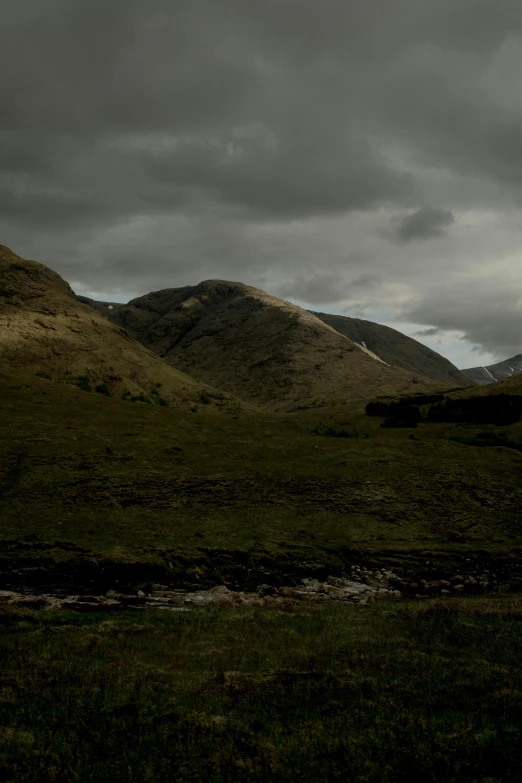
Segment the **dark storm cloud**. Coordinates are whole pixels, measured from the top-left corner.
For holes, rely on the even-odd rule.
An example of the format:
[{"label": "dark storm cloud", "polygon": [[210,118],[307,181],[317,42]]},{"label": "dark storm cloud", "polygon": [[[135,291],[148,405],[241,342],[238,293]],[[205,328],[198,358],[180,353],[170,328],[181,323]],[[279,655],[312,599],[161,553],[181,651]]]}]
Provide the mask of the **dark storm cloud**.
[{"label": "dark storm cloud", "polygon": [[430,328],[419,330],[414,334],[417,336],[422,337],[422,336],[426,337],[435,336],[441,332],[441,329],[438,327],[430,327]]},{"label": "dark storm cloud", "polygon": [[[459,264],[470,266],[471,249],[488,243],[488,234],[480,238],[481,214],[498,216],[492,259],[513,246],[514,221],[501,213],[522,206],[522,8],[521,0],[371,0],[148,0],[2,0],[0,16],[0,240],[19,252],[46,261],[69,277],[100,290],[105,285],[133,291],[197,281],[205,276],[240,278],[310,302],[333,301],[365,274],[383,283],[359,288],[358,299],[392,307],[407,289],[426,311],[415,315],[431,328],[446,328],[429,293],[431,269],[446,264],[446,275],[458,275]],[[487,310],[492,326],[488,337],[477,331],[471,307],[461,328],[470,340],[483,339],[500,352],[516,342],[506,324],[517,315],[510,299],[502,314]],[[367,261],[343,266],[338,257],[358,251]],[[510,285],[509,263],[497,280],[498,290]],[[464,221],[472,228],[466,241],[458,234]],[[466,294],[481,293],[471,278]],[[396,226],[387,236],[382,226]],[[440,237],[437,242],[411,241]],[[309,238],[321,237],[321,248]]]},{"label": "dark storm cloud", "polygon": [[382,284],[381,278],[371,273],[362,274],[353,279],[346,279],[341,272],[324,273],[315,273],[306,278],[298,278],[282,288],[278,293],[283,297],[288,297],[312,304],[334,304],[353,297],[354,294],[360,296]]},{"label": "dark storm cloud", "polygon": [[[417,306],[405,313],[410,320],[417,323],[437,323],[435,334],[444,330],[462,334],[466,340],[477,349],[489,351],[505,359],[521,352],[520,334],[522,334],[522,299],[519,288],[510,289],[495,277],[491,276],[474,282],[471,296],[469,282],[454,283],[450,286],[435,287],[418,302]],[[431,333],[431,329],[427,329],[424,334]]]},{"label": "dark storm cloud", "polygon": [[454,222],[454,217],[451,211],[427,206],[425,206],[401,219],[397,228],[397,238],[401,241],[405,242],[417,239],[426,239],[435,238],[443,235],[445,229]]},{"label": "dark storm cloud", "polygon": [[349,283],[350,288],[354,290],[359,290],[368,291],[382,283],[381,277],[371,273],[366,273],[360,275]]},{"label": "dark storm cloud", "polygon": [[[169,2],[54,0],[48,3],[7,0],[1,12],[3,36],[0,58],[4,80],[0,118],[12,166],[27,157],[26,175],[38,178],[51,170],[60,180],[72,176],[78,188],[84,183],[74,170],[75,147],[112,137],[114,158],[123,154],[122,169],[129,163],[124,140],[130,135],[141,136],[142,147],[133,151],[143,183],[149,179],[204,191],[211,197],[272,217],[307,216],[386,203],[412,203],[421,196],[411,176],[384,161],[373,138],[382,130],[408,136],[412,132],[427,136],[411,146],[422,155],[442,144],[447,152],[464,142],[462,162],[479,143],[483,164],[516,181],[516,167],[506,165],[520,158],[520,118],[515,110],[490,122],[487,101],[481,107],[479,86],[468,96],[470,62],[465,58],[488,57],[521,22],[515,4],[505,6],[507,28],[479,2],[458,4],[439,3],[437,13],[429,4],[407,1],[370,4],[309,0],[296,5],[288,0],[267,2],[228,0],[218,5],[200,0]],[[180,141],[171,153],[146,148],[148,135],[162,132]],[[266,133],[238,139],[238,130],[254,122]],[[168,209],[179,204],[164,187],[162,204]],[[122,198],[122,214],[129,210],[128,198]],[[440,83],[454,68],[449,85]],[[473,9],[473,36],[470,32],[469,14]],[[450,124],[446,115],[459,109]],[[103,200],[102,171],[98,196]],[[487,163],[488,151],[497,158]],[[28,219],[38,210],[28,208]]]},{"label": "dark storm cloud", "polygon": [[215,199],[249,211],[252,217],[278,219],[315,216],[371,207],[379,202],[410,200],[417,190],[411,178],[389,170],[363,139],[351,136],[349,128],[332,126],[328,134],[323,130],[321,134],[311,127],[305,135],[297,122],[292,130],[287,129],[279,136],[276,149],[264,147],[256,140],[237,142],[229,154],[226,139],[206,146],[194,141],[167,155],[150,156],[146,169],[157,182],[196,187],[212,195]]},{"label": "dark storm cloud", "polygon": [[[187,200],[195,187],[213,198],[277,220],[368,207],[384,202],[414,203],[420,194],[409,174],[390,168],[355,120],[351,107],[338,102],[334,92],[343,88],[324,60],[327,38],[319,38],[311,62],[303,62],[303,51],[273,47],[263,26],[267,11],[253,3],[250,16],[230,1],[219,10],[211,3],[121,3],[55,2],[52,13],[33,19],[31,4],[23,0],[17,14],[12,4],[11,26],[31,53],[10,76],[0,108],[0,126],[5,129],[4,143],[10,160],[23,162],[25,150],[33,165],[23,173],[38,180],[51,172],[61,181],[73,177],[80,188],[85,178],[76,171],[74,146],[92,148],[94,168],[102,154],[101,141],[113,140],[112,153],[124,170],[127,165],[140,167],[141,185],[158,182],[159,198],[151,198],[151,209],[178,207],[179,200],[170,191],[184,188]],[[168,152],[157,143],[157,136],[163,134],[178,143]],[[130,209],[127,190],[122,187],[122,214]],[[9,40],[3,54],[6,73],[10,62]],[[274,13],[283,20],[288,10],[283,3]],[[102,183],[108,179],[101,170],[99,195],[103,203]],[[27,207],[28,220],[38,210]],[[334,95],[323,89],[331,81]],[[260,27],[251,24],[258,14]],[[53,207],[41,207],[48,216]],[[258,132],[248,132],[253,122]],[[9,13],[4,35],[9,31]]]}]

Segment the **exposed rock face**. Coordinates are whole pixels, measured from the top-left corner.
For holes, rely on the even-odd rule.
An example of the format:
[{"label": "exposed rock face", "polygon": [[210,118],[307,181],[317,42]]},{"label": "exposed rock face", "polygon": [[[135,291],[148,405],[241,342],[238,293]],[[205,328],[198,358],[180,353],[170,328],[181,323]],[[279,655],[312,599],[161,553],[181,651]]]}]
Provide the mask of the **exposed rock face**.
[{"label": "exposed rock face", "polygon": [[209,280],[198,285],[158,291],[133,300],[126,305],[110,307],[110,303],[95,303],[97,309],[170,364],[200,380],[221,388],[250,403],[269,410],[293,410],[363,401],[374,395],[403,394],[440,388],[441,383],[403,369],[389,366],[372,352],[343,335],[310,312],[249,286],[229,281]]},{"label": "exposed rock face", "polygon": [[380,358],[390,365],[400,367],[430,378],[438,379],[452,386],[458,385],[465,386],[472,385],[475,381],[465,373],[469,371],[461,371],[448,360],[428,347],[390,327],[361,319],[323,313],[315,312],[314,315],[350,339],[365,346]]},{"label": "exposed rock face", "polygon": [[522,354],[519,354],[502,362],[482,367],[477,367],[461,370],[465,377],[477,384],[488,384],[495,383],[518,374],[522,373]]},{"label": "exposed rock face", "polygon": [[[74,382],[78,376],[86,376],[93,385],[106,382],[116,394],[126,389],[132,394],[150,394],[152,388],[161,388],[161,395],[172,404],[182,404],[183,399],[197,401],[208,387],[168,365],[133,339],[120,327],[110,322],[84,304],[78,302],[71,288],[59,275],[40,263],[24,260],[4,246],[0,246],[0,362],[4,371],[49,373],[53,379]],[[230,395],[221,394],[220,404],[230,400]],[[220,395],[214,390],[208,390],[212,394]]]}]

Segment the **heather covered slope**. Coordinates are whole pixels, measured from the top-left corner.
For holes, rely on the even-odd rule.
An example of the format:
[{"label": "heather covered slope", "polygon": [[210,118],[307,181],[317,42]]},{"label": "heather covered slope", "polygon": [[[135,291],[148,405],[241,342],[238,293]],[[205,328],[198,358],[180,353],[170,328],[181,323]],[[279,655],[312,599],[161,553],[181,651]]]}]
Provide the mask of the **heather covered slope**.
[{"label": "heather covered slope", "polygon": [[461,371],[447,359],[421,343],[390,327],[361,319],[318,312],[314,312],[314,315],[348,338],[360,344],[362,343],[380,358],[391,365],[403,368],[427,377],[440,380],[451,386],[459,385],[466,386],[471,385],[475,382],[473,377],[466,375],[466,371]]},{"label": "heather covered slope", "polygon": [[40,263],[24,260],[4,246],[0,246],[0,360],[3,368],[17,371],[48,374],[54,379],[75,383],[81,375],[90,385],[105,384],[115,395],[127,391],[133,395],[149,395],[153,389],[160,389],[162,398],[176,405],[198,400],[202,394],[210,392],[209,401],[212,408],[215,403],[226,405],[231,395],[221,394],[168,365],[157,356],[127,335],[124,330],[97,314],[89,307],[77,301],[70,287],[59,275]]},{"label": "heather covered slope", "polygon": [[366,401],[375,395],[404,394],[416,391],[430,391],[441,387],[441,383],[401,368],[389,366],[368,350],[352,341],[306,310],[252,287],[230,281],[210,280],[195,286],[157,291],[133,300],[126,305],[110,307],[97,302],[97,309],[170,364],[200,380],[226,390],[243,400],[268,410],[294,410]]}]

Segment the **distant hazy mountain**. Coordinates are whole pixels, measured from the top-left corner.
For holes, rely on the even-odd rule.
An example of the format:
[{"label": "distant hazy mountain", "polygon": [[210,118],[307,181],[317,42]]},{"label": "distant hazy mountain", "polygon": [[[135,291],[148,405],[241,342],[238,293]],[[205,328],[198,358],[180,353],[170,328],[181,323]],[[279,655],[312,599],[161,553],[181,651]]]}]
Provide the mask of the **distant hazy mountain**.
[{"label": "distant hazy mountain", "polygon": [[315,312],[316,316],[352,340],[365,346],[388,364],[397,366],[431,378],[439,379],[453,386],[458,385],[466,386],[473,383],[473,379],[466,375],[456,367],[450,361],[428,347],[392,328],[365,320],[337,315]]},{"label": "distant hazy mountain", "polygon": [[497,382],[518,374],[522,372],[522,353],[504,361],[491,365],[466,369],[461,371],[468,379],[473,381],[477,384],[487,384]]},{"label": "distant hazy mountain", "polygon": [[[194,377],[219,387],[252,404],[272,410],[294,410],[301,408],[334,405],[367,399],[380,394],[400,394],[440,388],[441,383],[430,379],[425,374],[391,366],[373,353],[371,347],[362,346],[308,311],[242,283],[209,279],[195,286],[158,291],[133,300],[126,305],[96,302],[91,305],[169,363]],[[448,380],[453,386],[459,381],[452,377]]]}]

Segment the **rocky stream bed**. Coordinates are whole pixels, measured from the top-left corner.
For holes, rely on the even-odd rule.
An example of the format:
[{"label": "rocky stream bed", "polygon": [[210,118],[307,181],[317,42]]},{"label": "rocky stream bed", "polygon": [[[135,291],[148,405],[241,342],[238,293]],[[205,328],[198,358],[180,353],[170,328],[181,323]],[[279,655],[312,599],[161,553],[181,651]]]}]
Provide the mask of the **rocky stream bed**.
[{"label": "rocky stream bed", "polygon": [[323,580],[310,576],[305,577],[296,584],[279,586],[262,583],[254,590],[245,591],[231,588],[223,584],[204,589],[183,589],[163,584],[151,583],[122,591],[115,585],[103,594],[72,594],[60,592],[39,592],[35,589],[0,590],[0,606],[9,606],[51,610],[56,609],[83,611],[110,611],[128,609],[186,611],[209,605],[230,606],[266,606],[300,601],[313,602],[339,601],[359,605],[369,605],[378,600],[422,599],[438,596],[485,594],[492,591],[503,592],[518,587],[516,583],[503,583],[491,572],[456,574],[447,579],[426,580],[422,578],[417,580],[405,577],[385,568],[371,569],[355,565],[347,577],[329,576]]}]

